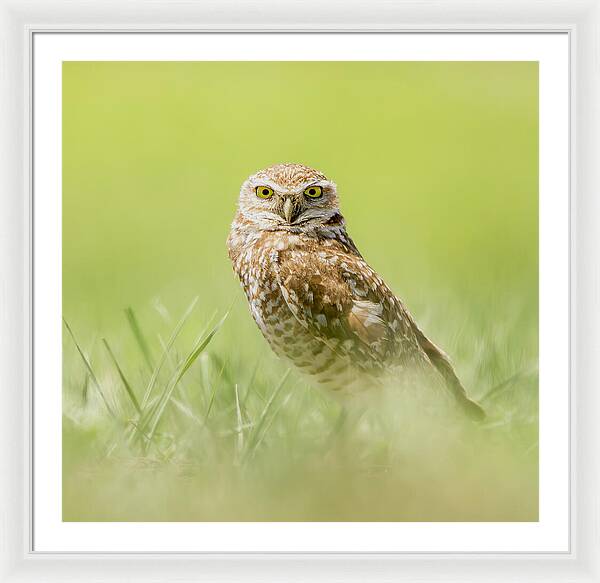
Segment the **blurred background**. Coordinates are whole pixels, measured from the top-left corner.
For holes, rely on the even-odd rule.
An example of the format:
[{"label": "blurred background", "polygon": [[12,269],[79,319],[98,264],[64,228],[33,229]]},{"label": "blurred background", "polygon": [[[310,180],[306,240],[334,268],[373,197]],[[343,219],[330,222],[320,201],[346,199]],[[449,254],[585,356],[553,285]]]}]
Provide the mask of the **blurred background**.
[{"label": "blurred background", "polygon": [[[63,67],[63,314],[87,360],[83,360],[66,328],[64,333],[63,516],[68,520],[537,520],[538,96],[538,67],[534,62],[64,62]],[[426,422],[407,438],[389,418],[394,434],[384,432],[376,412],[367,414],[359,435],[340,422],[339,408],[292,375],[288,388],[274,393],[285,370],[259,335],[229,263],[225,243],[241,183],[258,169],[277,162],[300,162],[321,170],[336,183],[350,233],[366,259],[406,303],[427,334],[450,354],[471,395],[484,400],[492,414],[485,428],[461,427],[451,454],[445,429],[434,440]],[[123,424],[137,414],[123,389],[123,377],[140,400],[174,326],[196,295],[199,301],[169,354],[173,372],[201,332],[232,308],[226,321],[186,375],[186,386],[176,386],[184,412],[170,401],[160,425],[162,442],[136,449],[104,411],[96,385],[102,388]],[[332,487],[359,479],[361,493],[331,500]],[[253,471],[240,469],[240,450],[252,443]],[[158,373],[157,394],[170,383],[166,367]],[[419,410],[405,407],[401,424],[419,417]],[[418,459],[409,478],[398,469]],[[107,338],[121,372],[101,341]],[[348,447],[358,452],[349,462]],[[277,473],[257,470],[278,467]]]}]

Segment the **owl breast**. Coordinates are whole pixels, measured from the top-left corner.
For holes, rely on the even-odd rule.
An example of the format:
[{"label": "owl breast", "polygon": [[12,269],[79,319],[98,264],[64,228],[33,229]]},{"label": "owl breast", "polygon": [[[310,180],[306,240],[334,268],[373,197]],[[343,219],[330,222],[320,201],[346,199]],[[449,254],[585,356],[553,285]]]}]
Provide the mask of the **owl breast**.
[{"label": "owl breast", "polygon": [[[239,278],[247,298],[252,315],[265,338],[276,354],[289,361],[303,373],[310,376],[312,381],[334,391],[355,392],[373,380],[355,369],[350,362],[331,346],[312,334],[293,312],[290,306],[290,298],[285,297],[280,281],[279,262],[282,255],[293,253],[300,258],[311,255],[310,243],[305,241],[299,236],[285,232],[262,232],[254,238],[246,238],[245,243],[237,254],[232,254],[234,269]],[[319,313],[313,313],[314,319],[319,319]]]}]

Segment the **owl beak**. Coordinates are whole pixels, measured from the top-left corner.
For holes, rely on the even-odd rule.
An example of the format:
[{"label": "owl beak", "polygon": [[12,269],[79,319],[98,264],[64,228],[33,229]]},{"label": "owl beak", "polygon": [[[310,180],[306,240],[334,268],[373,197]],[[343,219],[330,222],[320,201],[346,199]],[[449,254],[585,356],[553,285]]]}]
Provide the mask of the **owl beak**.
[{"label": "owl beak", "polygon": [[283,208],[283,212],[285,220],[289,223],[293,222],[292,221],[294,208],[293,209],[293,204],[291,198],[287,198],[284,203]]}]

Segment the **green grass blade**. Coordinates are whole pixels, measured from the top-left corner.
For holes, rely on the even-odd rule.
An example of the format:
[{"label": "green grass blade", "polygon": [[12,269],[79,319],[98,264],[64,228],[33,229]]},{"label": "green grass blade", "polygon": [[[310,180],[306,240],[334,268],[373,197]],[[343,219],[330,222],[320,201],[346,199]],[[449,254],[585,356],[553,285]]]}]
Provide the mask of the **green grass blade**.
[{"label": "green grass blade", "polygon": [[174,329],[162,353],[159,363],[153,370],[152,375],[143,395],[141,406],[142,410],[144,410],[150,397],[160,372],[176,339],[193,311],[198,301],[198,297],[195,297],[190,304]]},{"label": "green grass blade", "polygon": [[105,338],[103,338],[102,341],[120,377],[126,391],[131,400],[134,407],[138,413],[141,413],[141,409],[138,401],[132,388],[126,378],[112,350],[110,346]]},{"label": "green grass blade", "polygon": [[86,372],[83,388],[82,386],[82,404],[85,406],[88,400],[89,381],[90,377],[89,373]]},{"label": "green grass blade", "polygon": [[215,400],[217,391],[226,365],[228,360],[225,360],[222,364],[220,371],[213,388],[205,416],[205,423],[207,422]]},{"label": "green grass blade", "polygon": [[127,421],[130,425],[135,431],[136,432],[141,434],[149,440],[149,435],[145,434],[140,426],[133,420],[131,419]]},{"label": "green grass blade", "polygon": [[158,296],[151,302],[154,308],[165,322],[170,323],[173,321],[169,312],[162,302]]},{"label": "green grass blade", "polygon": [[229,355],[226,355],[225,358],[221,358],[218,354],[212,354],[211,357],[215,364],[218,369],[220,369],[220,377],[222,377],[228,385],[233,386],[235,383],[229,374],[229,370],[227,366],[229,358]]},{"label": "green grass blade", "polygon": [[237,450],[239,456],[243,450],[244,443],[243,424],[243,419],[240,404],[239,394],[237,382],[234,387],[235,397],[236,412],[237,424],[236,430],[237,438]]},{"label": "green grass blade", "polygon": [[107,410],[112,417],[116,419],[116,414],[108,402],[92,367],[76,339],[72,330],[65,318],[63,318],[63,322],[73,341],[81,357],[93,383],[101,398]]},{"label": "green grass blade", "polygon": [[[192,407],[189,397],[189,391],[187,386],[183,380],[179,384],[177,388],[179,393],[179,397],[182,401],[188,408]],[[158,337],[161,348],[164,351],[166,347],[166,344],[162,338],[159,333]],[[177,364],[173,361],[173,357],[171,353],[169,353],[169,361],[173,363],[173,368],[176,368]]]},{"label": "green grass blade", "polygon": [[283,400],[270,417],[264,429],[261,434],[258,438],[254,447],[254,452],[257,451],[268,432],[270,428],[277,416],[280,410],[284,408],[292,397],[292,392],[290,392]]},{"label": "green grass blade", "polygon": [[202,420],[193,412],[191,408],[181,401],[175,397],[171,397],[171,401],[173,404],[183,415],[191,420],[198,425],[202,425]]},{"label": "green grass blade", "polygon": [[506,379],[493,387],[478,400],[482,403],[491,399],[492,400],[499,396],[502,393],[512,387],[512,385],[520,380],[536,373],[538,368],[534,367],[521,370]]},{"label": "green grass blade", "polygon": [[182,363],[167,385],[162,395],[152,419],[151,428],[149,432],[150,438],[154,436],[156,429],[177,384],[193,364],[199,356],[206,348],[227,318],[229,313],[226,313],[224,317],[218,322],[207,336],[196,346]]},{"label": "green grass blade", "polygon": [[288,369],[283,376],[269,398],[253,431],[250,436],[245,454],[243,459],[248,459],[254,452],[258,443],[261,432],[273,403],[281,391],[286,381],[290,374],[291,369]]},{"label": "green grass blade", "polygon": [[[262,359],[260,355],[256,360],[251,374],[246,384],[246,390],[243,401],[242,405],[245,406],[249,396],[251,393]],[[256,391],[255,392],[264,403],[264,399],[262,395]]]},{"label": "green grass blade", "polygon": [[153,358],[148,344],[142,332],[135,314],[132,308],[128,306],[125,310],[126,317],[139,348],[151,373],[154,369]]}]

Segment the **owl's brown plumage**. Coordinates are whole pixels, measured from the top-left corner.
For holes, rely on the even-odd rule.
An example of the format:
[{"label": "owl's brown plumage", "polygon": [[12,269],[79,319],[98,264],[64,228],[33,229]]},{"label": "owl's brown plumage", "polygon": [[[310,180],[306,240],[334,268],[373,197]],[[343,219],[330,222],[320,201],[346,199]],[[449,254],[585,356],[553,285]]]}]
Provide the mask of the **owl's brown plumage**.
[{"label": "owl's brown plumage", "polygon": [[252,314],[261,331],[275,352],[289,360],[318,383],[335,391],[353,392],[377,383],[384,377],[407,375],[416,370],[443,378],[459,404],[474,417],[483,417],[483,410],[468,398],[446,355],[423,334],[406,308],[362,257],[346,230],[344,219],[339,210],[335,184],[319,171],[299,164],[278,164],[260,171],[248,178],[241,187],[239,206],[228,240],[229,255],[246,294]]}]

